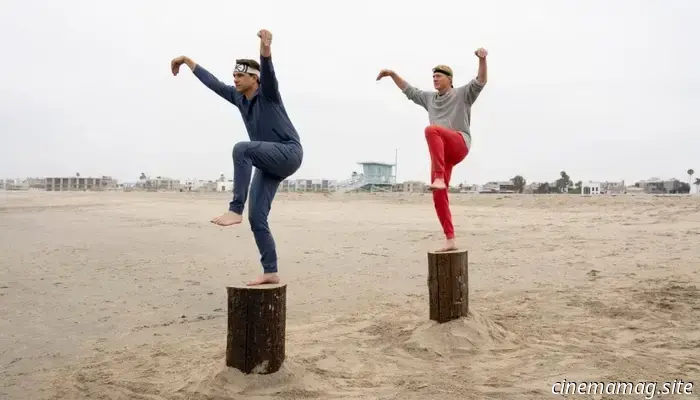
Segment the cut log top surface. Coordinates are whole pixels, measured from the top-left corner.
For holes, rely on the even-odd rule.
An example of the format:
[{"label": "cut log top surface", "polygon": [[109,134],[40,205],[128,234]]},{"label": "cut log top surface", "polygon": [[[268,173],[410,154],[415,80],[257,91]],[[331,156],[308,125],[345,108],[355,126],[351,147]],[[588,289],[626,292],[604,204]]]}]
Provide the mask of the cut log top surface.
[{"label": "cut log top surface", "polygon": [[456,249],[458,250],[442,251],[428,251],[428,254],[438,255],[457,254],[461,253],[465,253],[468,251],[465,249]]},{"label": "cut log top surface", "polygon": [[240,284],[228,285],[227,288],[233,288],[241,290],[268,290],[281,288],[286,286],[286,283],[268,284],[263,284],[259,285],[249,286],[244,283]]}]

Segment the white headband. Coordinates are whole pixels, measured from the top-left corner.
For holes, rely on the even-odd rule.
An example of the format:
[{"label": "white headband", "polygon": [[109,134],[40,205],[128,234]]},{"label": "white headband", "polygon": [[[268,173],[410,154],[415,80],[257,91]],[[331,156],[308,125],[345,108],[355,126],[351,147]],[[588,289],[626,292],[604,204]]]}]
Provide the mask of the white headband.
[{"label": "white headband", "polygon": [[260,71],[254,68],[247,65],[239,64],[237,64],[234,69],[234,72],[242,73],[246,73],[256,75],[259,79],[260,75]]}]

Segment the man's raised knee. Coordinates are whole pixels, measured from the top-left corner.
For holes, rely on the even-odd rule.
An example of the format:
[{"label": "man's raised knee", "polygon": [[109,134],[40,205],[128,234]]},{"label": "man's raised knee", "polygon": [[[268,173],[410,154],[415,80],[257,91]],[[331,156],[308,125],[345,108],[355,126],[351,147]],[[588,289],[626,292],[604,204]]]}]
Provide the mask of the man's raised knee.
[{"label": "man's raised knee", "polygon": [[433,125],[428,125],[424,130],[425,136],[427,137],[433,135],[437,135],[438,133],[438,131],[437,126]]},{"label": "man's raised knee", "polygon": [[240,142],[239,142],[234,145],[232,153],[234,157],[242,157],[244,154],[247,148],[247,142],[242,141]]}]

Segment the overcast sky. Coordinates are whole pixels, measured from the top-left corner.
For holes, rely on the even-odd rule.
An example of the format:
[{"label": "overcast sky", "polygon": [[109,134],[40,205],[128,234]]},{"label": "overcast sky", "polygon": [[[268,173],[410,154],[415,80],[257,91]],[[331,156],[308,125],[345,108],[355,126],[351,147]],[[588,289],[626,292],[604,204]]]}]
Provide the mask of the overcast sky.
[{"label": "overcast sky", "polygon": [[453,174],[453,183],[505,180],[519,173],[529,181],[552,181],[565,169],[573,180],[637,180],[652,177],[687,179],[686,170],[693,167],[700,174],[700,119],[691,113],[700,109],[700,2],[691,0],[506,0],[414,2],[356,0],[351,2],[292,1],[240,2],[217,0],[183,1],[3,0],[0,21],[3,58],[0,64],[0,177],[74,175],[92,176],[111,175],[122,181],[134,181],[142,171],[151,176],[209,179],[232,174],[231,146],[248,138],[238,110],[202,85],[184,65],[179,76],[173,78],[168,65],[174,56],[187,55],[230,84],[235,58],[258,58],[258,29],[265,28],[273,32],[273,57],[284,102],[305,148],[304,164],[294,177],[345,179],[365,160],[392,162],[398,148],[398,180],[429,180],[429,159],[423,131],[428,121],[426,112],[403,96],[390,79],[374,81],[380,68],[391,68],[415,86],[431,90],[431,66],[448,63],[454,70],[456,86],[476,76],[478,61],[472,52],[479,47],[488,48],[489,82],[472,109],[472,152]]}]

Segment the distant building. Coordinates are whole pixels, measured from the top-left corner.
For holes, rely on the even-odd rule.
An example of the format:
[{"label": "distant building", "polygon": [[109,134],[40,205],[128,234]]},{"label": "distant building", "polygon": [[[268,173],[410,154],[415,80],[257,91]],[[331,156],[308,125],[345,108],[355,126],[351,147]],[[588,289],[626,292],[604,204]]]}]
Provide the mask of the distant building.
[{"label": "distant building", "polygon": [[181,189],[182,185],[179,180],[159,176],[154,179],[148,177],[142,176],[139,180],[135,187],[141,190],[152,191],[173,191]]},{"label": "distant building", "polygon": [[75,191],[98,190],[102,190],[106,187],[108,182],[112,182],[111,178],[108,179],[89,177],[70,176],[72,177],[51,177],[45,178],[45,190],[50,191]]},{"label": "distant building", "polygon": [[279,191],[284,192],[290,192],[305,191],[305,186],[306,180],[300,179],[285,179],[280,183]]},{"label": "distant building", "polygon": [[21,182],[24,184],[29,188],[27,189],[45,189],[46,184],[45,182],[45,178],[30,177]]},{"label": "distant building", "polygon": [[484,184],[478,192],[484,194],[495,193],[515,193],[515,184],[511,181],[492,181]]},{"label": "distant building", "polygon": [[423,193],[427,191],[429,185],[424,182],[418,181],[406,181],[396,185],[397,192],[398,191],[410,193]]},{"label": "distant building", "polygon": [[463,184],[459,185],[460,189],[459,188],[460,193],[479,193],[482,189],[482,185],[474,184]]},{"label": "distant building", "polygon": [[600,195],[601,193],[601,184],[602,183],[598,182],[589,181],[587,182],[582,183],[582,187],[581,194],[586,196],[593,195]]},{"label": "distant building", "polygon": [[334,190],[337,184],[337,180],[321,179],[285,179],[280,186],[279,191],[284,192],[329,192]]},{"label": "distant building", "polygon": [[216,184],[216,191],[219,192],[232,192],[233,190],[233,180],[226,180],[222,181],[217,181]]},{"label": "distant building", "polygon": [[207,181],[196,179],[187,179],[182,187],[183,191],[200,191],[205,190],[209,187],[208,183],[211,183],[211,181]]},{"label": "distant building", "polygon": [[25,190],[29,190],[29,185],[25,182],[21,181],[18,177],[17,179],[0,179],[0,190],[14,191]]},{"label": "distant building", "polygon": [[651,194],[673,194],[677,193],[682,188],[684,183],[675,178],[668,180],[663,180],[655,177],[647,180],[636,182],[635,186],[643,189],[644,193]]},{"label": "distant building", "polygon": [[626,193],[626,188],[624,180],[617,182],[608,182],[608,181],[600,183],[600,190],[602,194],[622,194]]}]

